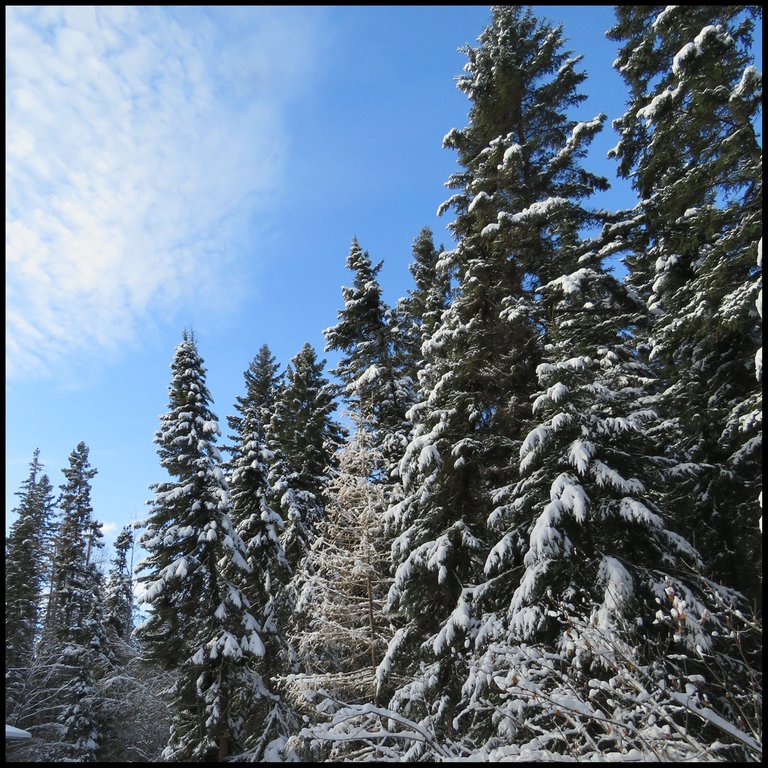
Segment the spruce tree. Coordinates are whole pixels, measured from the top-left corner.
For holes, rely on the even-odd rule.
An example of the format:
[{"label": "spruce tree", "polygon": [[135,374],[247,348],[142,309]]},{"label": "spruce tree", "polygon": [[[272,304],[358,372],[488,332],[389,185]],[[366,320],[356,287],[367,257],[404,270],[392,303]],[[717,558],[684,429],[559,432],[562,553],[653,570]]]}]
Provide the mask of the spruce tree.
[{"label": "spruce tree", "polygon": [[[630,332],[639,300],[596,263],[543,285],[541,300],[550,306],[546,351],[536,371],[540,386],[534,401],[531,428],[520,450],[520,480],[496,493],[498,505],[490,519],[494,529],[504,533],[489,555],[485,569],[490,578],[477,592],[500,592],[495,585],[512,582],[517,585],[511,600],[507,592],[501,616],[513,642],[542,642],[554,648],[573,645],[573,631],[565,629],[560,612],[579,617],[581,626],[596,626],[606,635],[636,620],[645,628],[648,642],[659,599],[668,586],[694,600],[698,578],[685,570],[700,564],[697,552],[684,539],[668,528],[670,518],[661,468],[672,465],[654,439],[653,372],[635,356]],[[693,619],[687,625],[690,646],[710,644]],[[690,615],[703,615],[705,607],[697,598]],[[487,634],[494,634],[491,620]]]},{"label": "spruce tree", "polygon": [[55,534],[49,592],[43,629],[30,679],[34,687],[39,687],[38,696],[47,704],[39,710],[29,712],[30,724],[44,743],[50,760],[91,762],[97,759],[102,739],[103,725],[97,711],[96,681],[114,661],[107,639],[104,623],[103,603],[104,581],[97,564],[97,550],[103,546],[101,524],[94,518],[91,503],[91,481],[98,471],[90,465],[88,447],[81,441],[69,456],[69,467],[62,470],[65,479],[58,502],[61,518]]},{"label": "spruce tree", "polygon": [[395,348],[395,315],[384,301],[378,278],[383,262],[373,265],[369,255],[354,237],[345,263],[354,276],[353,285],[342,289],[344,308],[339,311],[337,324],[324,330],[327,351],[335,350],[342,353],[342,358],[333,372],[344,385],[344,392],[351,412],[357,414],[373,435],[373,445],[381,448],[383,463],[378,470],[385,484],[394,484],[390,477],[407,442],[408,430],[405,413],[412,401],[413,383],[404,370]]},{"label": "spruce tree", "polygon": [[617,23],[607,34],[621,45],[615,65],[630,88],[628,111],[614,123],[622,138],[612,153],[619,161],[619,174],[631,179],[640,199],[633,221],[634,255],[630,262],[630,281],[655,312],[647,347],[664,385],[664,412],[672,429],[670,443],[679,460],[699,469],[677,492],[680,525],[700,546],[713,575],[757,598],[760,594],[758,523],[761,479],[761,390],[754,359],[762,340],[755,304],[761,285],[761,270],[754,260],[762,230],[762,152],[755,128],[761,107],[761,77],[752,60],[751,46],[757,6],[622,6],[617,9]]},{"label": "spruce tree", "polygon": [[91,481],[98,471],[89,464],[89,448],[81,441],[69,456],[70,467],[61,470],[67,482],[61,486],[61,495],[58,502],[61,512],[61,520],[56,536],[50,589],[45,626],[47,641],[85,643],[85,622],[93,607],[94,597],[99,595],[98,584],[99,575],[95,564],[96,550],[103,547],[102,524],[93,517],[91,502]]},{"label": "spruce tree", "polygon": [[6,546],[6,669],[28,666],[34,653],[34,645],[39,633],[39,621],[43,585],[49,573],[48,546],[53,524],[54,505],[53,490],[47,475],[42,473],[43,467],[39,460],[39,449],[35,449],[28,476],[17,493],[20,501],[14,512],[18,517],[11,526]]},{"label": "spruce tree", "polygon": [[235,408],[237,415],[227,417],[228,424],[233,433],[230,437],[232,444],[224,449],[235,456],[242,442],[243,426],[243,420],[248,409],[255,408],[262,425],[266,426],[271,418],[275,400],[275,396],[282,376],[279,372],[280,365],[272,354],[267,344],[260,346],[258,354],[254,357],[244,374],[246,389],[245,394],[236,397]]},{"label": "spruce tree", "polygon": [[392,548],[397,569],[389,603],[402,626],[393,639],[380,675],[384,679],[391,663],[415,680],[395,693],[393,704],[400,711],[421,718],[439,733],[450,733],[453,708],[459,700],[468,647],[476,628],[472,614],[473,588],[481,578],[487,548],[486,520],[494,509],[493,490],[509,482],[514,459],[523,441],[542,348],[535,299],[537,289],[577,265],[580,228],[600,222],[600,216],[583,207],[580,201],[607,182],[581,168],[580,161],[604,117],[577,123],[569,112],[586,98],[576,90],[586,76],[575,69],[579,59],[563,50],[562,30],[536,20],[530,11],[519,7],[494,7],[492,24],[481,34],[479,47],[464,49],[469,60],[458,84],[472,102],[469,127],[448,133],[443,145],[457,150],[463,170],[450,178],[448,185],[459,190],[440,210],[455,209],[457,214],[451,228],[459,244],[442,258],[442,267],[456,276],[457,284],[451,305],[423,347],[427,355],[419,403],[411,409],[415,432],[400,465],[405,497],[387,513],[398,535]]},{"label": "spruce tree", "polygon": [[323,375],[325,361],[318,361],[315,350],[308,342],[289,363],[283,385],[278,392],[274,410],[267,432],[267,443],[275,455],[269,478],[277,509],[284,520],[284,530],[281,538],[290,569],[294,572],[308,550],[317,525],[324,515],[329,468],[334,465],[334,454],[343,440],[343,431],[333,417],[335,406],[335,388]]},{"label": "spruce tree", "polygon": [[[280,538],[284,526],[281,516],[272,509],[270,502],[271,490],[268,479],[269,465],[274,455],[266,448],[266,432],[262,419],[272,408],[264,399],[271,397],[271,388],[275,382],[273,361],[269,360],[268,349],[265,345],[259,354],[263,364],[256,368],[252,366],[245,374],[247,391],[246,397],[240,399],[240,415],[236,424],[239,440],[233,451],[229,481],[232,501],[232,519],[245,547],[250,572],[233,574],[251,606],[251,612],[261,627],[261,637],[265,647],[263,656],[249,666],[252,677],[248,711],[245,715],[244,731],[250,734],[244,747],[250,759],[261,759],[268,744],[276,739],[285,739],[295,727],[290,709],[286,707],[274,685],[273,678],[291,670],[292,652],[285,637],[290,611],[285,594],[285,586],[290,576],[290,570]],[[260,380],[266,385],[260,393],[254,383]],[[259,379],[259,371],[267,374]]]},{"label": "spruce tree", "polygon": [[406,378],[412,380],[414,398],[418,387],[419,373],[424,367],[422,345],[431,336],[441,319],[442,313],[448,306],[451,290],[450,274],[441,268],[441,258],[444,248],[435,248],[432,231],[425,226],[413,244],[413,262],[409,268],[414,280],[415,286],[397,305],[395,314],[397,331],[394,343],[396,353],[402,361],[401,365]]},{"label": "spruce tree", "polygon": [[175,673],[172,697],[173,722],[164,758],[179,760],[221,759],[242,748],[242,713],[247,707],[249,691],[245,678],[244,662],[264,654],[261,629],[232,573],[249,571],[245,547],[231,520],[231,500],[215,442],[219,430],[205,379],[206,372],[193,335],[185,331],[173,358],[168,410],[161,418],[161,426],[155,436],[161,463],[171,479],[153,485],[154,497],[145,530],[138,541],[149,553],[138,569],[149,616],[136,632],[147,657]]},{"label": "spruce tree", "polygon": [[116,538],[114,544],[115,553],[109,575],[106,589],[105,610],[108,623],[121,643],[128,643],[133,629],[133,595],[132,576],[128,560],[128,553],[133,547],[133,534],[131,528],[126,526],[121,531]]}]

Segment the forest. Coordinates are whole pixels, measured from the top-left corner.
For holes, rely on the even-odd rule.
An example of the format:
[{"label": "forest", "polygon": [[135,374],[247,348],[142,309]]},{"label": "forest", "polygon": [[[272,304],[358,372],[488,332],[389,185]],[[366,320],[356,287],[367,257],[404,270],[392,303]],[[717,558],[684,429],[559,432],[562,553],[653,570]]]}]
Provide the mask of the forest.
[{"label": "forest", "polygon": [[155,434],[159,473],[144,520],[118,534],[111,563],[104,563],[102,526],[90,501],[94,468],[84,441],[70,453],[64,484],[54,490],[38,451],[34,452],[6,542],[6,723],[31,733],[31,739],[5,742],[7,762],[762,761],[762,222],[761,77],[751,53],[759,6],[618,6],[608,37],[619,45],[615,66],[626,86],[626,112],[611,122],[620,139],[609,155],[637,195],[632,209],[590,208],[590,197],[609,183],[584,166],[588,148],[609,117],[576,122],[571,111],[585,100],[579,54],[565,47],[564,31],[525,6],[496,6],[456,82],[469,101],[468,124],[445,135],[443,147],[456,154],[459,170],[446,181],[452,196],[440,207],[456,245],[447,251],[427,227],[415,234],[410,270],[414,287],[391,307],[382,298],[379,263],[353,238],[346,260],[350,286],[342,288],[336,324],[324,330],[325,350],[340,356],[332,371],[308,343],[283,368],[265,342],[254,354],[225,427],[212,411],[204,361],[193,331],[185,330],[172,356],[167,408]]}]

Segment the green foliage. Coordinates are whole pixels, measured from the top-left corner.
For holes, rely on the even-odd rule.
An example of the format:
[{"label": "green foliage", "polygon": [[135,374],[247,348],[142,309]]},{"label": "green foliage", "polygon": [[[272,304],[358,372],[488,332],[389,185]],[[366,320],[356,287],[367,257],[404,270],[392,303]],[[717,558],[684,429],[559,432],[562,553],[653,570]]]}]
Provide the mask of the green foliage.
[{"label": "green foliage", "polygon": [[51,483],[43,472],[36,448],[30,467],[29,475],[16,494],[21,501],[14,511],[18,517],[11,526],[9,536],[6,542],[6,668],[26,667],[32,659],[35,641],[39,634],[39,621],[42,588],[48,575],[47,557],[53,525],[54,503]]},{"label": "green foliage", "polygon": [[351,412],[357,416],[373,436],[373,445],[381,449],[382,465],[376,469],[382,482],[391,485],[391,476],[396,470],[396,462],[407,442],[408,430],[405,413],[413,398],[413,381],[408,375],[407,366],[397,348],[399,333],[396,316],[383,300],[378,278],[383,262],[374,267],[367,252],[363,251],[355,237],[346,261],[347,268],[354,274],[353,285],[342,289],[344,307],[339,311],[337,324],[325,330],[326,351],[336,350],[342,353],[341,360],[333,372],[344,385],[344,392]]},{"label": "green foliage", "polygon": [[214,444],[219,426],[210,408],[211,397],[205,383],[205,369],[193,337],[185,332],[173,358],[168,410],[155,437],[161,462],[173,479],[153,485],[155,496],[139,543],[150,553],[139,567],[144,600],[151,608],[148,618],[136,631],[146,656],[176,674],[171,697],[173,716],[170,739],[164,754],[166,758],[201,760],[216,752],[221,758],[237,747],[238,727],[245,703],[241,688],[246,661],[265,654],[260,625],[251,614],[234,573],[250,571],[245,547],[232,521],[229,491]]},{"label": "green foliage", "polygon": [[616,65],[631,91],[627,112],[614,123],[622,138],[612,153],[619,161],[619,173],[631,179],[640,199],[631,229],[630,282],[654,310],[648,341],[651,359],[664,384],[662,411],[670,423],[670,448],[679,460],[696,469],[676,491],[681,531],[696,539],[714,576],[760,599],[760,545],[757,539],[758,496],[761,485],[761,384],[755,361],[762,340],[756,304],[762,286],[757,246],[762,234],[762,153],[755,130],[761,107],[762,83],[751,56],[753,28],[760,9],[749,6],[620,6],[610,37],[622,44]]}]

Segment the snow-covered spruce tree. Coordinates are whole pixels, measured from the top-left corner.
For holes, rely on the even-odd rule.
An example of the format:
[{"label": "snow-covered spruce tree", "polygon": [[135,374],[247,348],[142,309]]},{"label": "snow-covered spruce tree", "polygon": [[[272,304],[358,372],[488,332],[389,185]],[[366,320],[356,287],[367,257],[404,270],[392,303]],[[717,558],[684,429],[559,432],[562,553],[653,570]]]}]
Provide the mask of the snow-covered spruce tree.
[{"label": "snow-covered spruce tree", "polygon": [[93,518],[91,502],[91,481],[98,471],[89,464],[89,448],[81,441],[69,456],[70,467],[61,470],[67,481],[62,486],[58,504],[61,511],[61,521],[56,535],[49,597],[45,622],[45,642],[82,643],[86,641],[84,623],[93,606],[94,594],[98,594],[97,583],[99,576],[94,563],[97,549],[103,547],[102,524]]},{"label": "snow-covered spruce tree", "polygon": [[[676,641],[676,660],[687,657],[687,673],[704,672],[703,654],[721,653],[715,636],[727,634],[709,594],[714,588],[691,569],[700,565],[694,548],[667,527],[666,496],[661,468],[671,465],[659,452],[651,425],[658,418],[651,406],[656,399],[646,395],[654,374],[635,356],[630,331],[637,313],[637,299],[585,253],[583,268],[541,287],[541,301],[550,308],[545,355],[537,370],[540,387],[532,408],[536,421],[520,450],[520,481],[499,491],[490,527],[503,534],[485,562],[488,581],[474,590],[476,605],[496,604],[499,608],[484,614],[475,641],[475,660],[464,688],[466,723],[471,743],[500,745],[534,738],[547,722],[554,733],[547,748],[554,753],[583,755],[594,747],[585,733],[581,742],[557,728],[556,706],[534,704],[536,727],[527,724],[528,705],[520,700],[519,677],[534,680],[555,702],[570,692],[582,701],[590,700],[589,679],[604,679],[623,665],[626,656],[634,664],[670,672],[674,667],[664,656]],[[682,602],[684,619],[671,627],[656,621],[660,605],[666,606],[672,594]],[[516,670],[513,696],[505,685],[492,682],[493,671],[511,663]],[[518,586],[502,606],[504,583]],[[567,687],[561,681],[570,666],[572,674]],[[550,670],[558,682],[541,680]]]},{"label": "snow-covered spruce tree", "polygon": [[20,500],[14,511],[18,516],[12,525],[6,543],[6,577],[5,605],[6,627],[6,671],[29,665],[33,655],[35,641],[39,633],[39,622],[42,589],[49,572],[48,546],[53,526],[54,505],[53,488],[39,460],[39,449],[35,449],[28,476],[16,494]]},{"label": "snow-covered spruce tree", "polygon": [[[416,286],[396,304],[395,314],[397,333],[395,337],[395,350],[400,359],[404,375],[418,387],[419,373],[424,367],[423,343],[432,335],[449,303],[451,288],[450,275],[437,269],[438,264],[444,251],[443,247],[435,248],[432,231],[425,226],[413,244],[413,261],[409,268]],[[415,388],[412,397],[416,396]]]},{"label": "snow-covered spruce tree", "polygon": [[271,418],[274,406],[275,398],[282,376],[279,370],[280,366],[267,344],[263,344],[244,373],[245,385],[245,394],[236,397],[235,408],[237,414],[233,416],[227,416],[227,423],[233,433],[229,438],[233,443],[223,449],[233,456],[232,464],[242,442],[243,428],[243,420],[248,409],[254,408],[262,424],[266,426]]},{"label": "snow-covered spruce tree", "polygon": [[96,552],[102,545],[101,524],[92,517],[91,497],[91,481],[97,472],[90,464],[88,447],[81,441],[69,456],[69,467],[62,470],[66,480],[58,501],[61,517],[54,539],[53,558],[47,607],[42,633],[27,682],[28,689],[36,689],[36,698],[45,704],[36,710],[24,706],[17,723],[29,729],[40,742],[40,752],[53,761],[95,761],[101,741],[102,725],[95,710],[97,678],[103,674],[113,661],[104,626],[103,601],[104,582],[96,563]]},{"label": "snow-covered spruce tree", "polygon": [[125,526],[117,536],[114,543],[115,553],[107,580],[105,606],[107,625],[111,628],[120,644],[128,643],[133,629],[133,595],[132,576],[127,554],[133,549],[133,533],[131,527]]},{"label": "snow-covered spruce tree", "polygon": [[755,373],[755,355],[762,342],[755,302],[761,287],[761,269],[754,260],[762,230],[762,150],[754,127],[761,111],[762,79],[753,62],[751,46],[757,6],[688,6],[620,6],[609,37],[622,45],[615,65],[630,89],[628,111],[614,123],[622,138],[612,152],[619,161],[619,174],[631,179],[640,199],[636,214],[630,281],[656,312],[649,339],[650,356],[665,385],[664,411],[673,430],[670,444],[682,461],[699,466],[699,472],[679,488],[677,508],[683,533],[692,537],[716,577],[759,600],[760,591],[759,492],[761,485],[761,384]]},{"label": "snow-covered spruce tree", "polygon": [[413,399],[413,382],[407,375],[395,344],[397,336],[395,315],[383,300],[378,278],[383,262],[373,266],[369,255],[354,237],[346,262],[347,267],[354,275],[352,287],[342,287],[344,308],[339,310],[337,324],[324,330],[327,351],[335,350],[343,354],[333,373],[342,381],[350,412],[358,415],[372,434],[372,445],[380,449],[383,465],[376,468],[382,483],[390,487],[389,494],[397,483],[391,476],[407,442],[409,429],[405,414]]},{"label": "snow-covered spruce tree", "polygon": [[32,670],[35,665],[35,647],[40,635],[42,608],[42,592],[47,583],[50,571],[50,542],[53,525],[54,507],[53,488],[39,460],[39,450],[35,449],[30,467],[29,475],[17,493],[20,502],[14,511],[18,516],[12,525],[6,543],[6,586],[5,597],[6,625],[5,702],[6,722],[23,727],[31,722],[25,706],[30,696],[30,685],[36,678]]},{"label": "snow-covered spruce tree", "polygon": [[581,268],[541,287],[541,303],[549,308],[544,355],[537,369],[539,389],[533,402],[531,428],[520,449],[520,480],[496,492],[497,506],[488,523],[504,535],[490,553],[484,570],[495,577],[506,571],[505,581],[518,584],[507,610],[510,634],[522,641],[542,640],[557,643],[562,632],[551,608],[567,602],[570,611],[586,618],[597,612],[601,626],[632,616],[650,625],[656,610],[654,599],[661,596],[668,581],[682,591],[675,574],[683,572],[683,560],[698,566],[698,556],[691,546],[666,527],[664,487],[657,467],[669,465],[648,432],[657,416],[650,406],[656,401],[650,394],[653,372],[635,356],[630,332],[638,310],[638,300],[586,254]]},{"label": "snow-covered spruce tree", "polygon": [[269,478],[274,498],[275,509],[279,511],[285,524],[281,540],[291,571],[295,574],[298,566],[310,547],[318,522],[324,517],[329,469],[334,465],[334,454],[343,441],[343,431],[333,417],[336,391],[323,374],[325,360],[319,361],[314,349],[308,342],[289,363],[284,382],[277,393],[275,407],[267,432],[267,443],[274,456]]},{"label": "snow-covered spruce tree", "polygon": [[[251,677],[249,694],[250,698],[243,729],[248,735],[244,748],[250,760],[262,759],[268,745],[276,740],[284,741],[295,728],[290,711],[285,706],[273,683],[273,677],[291,670],[293,654],[285,637],[290,612],[284,589],[291,573],[280,538],[284,527],[282,517],[271,508],[268,475],[272,454],[266,447],[266,436],[262,418],[270,409],[269,400],[276,369],[265,345],[260,352],[261,366],[254,365],[245,373],[247,393],[240,401],[238,422],[229,424],[238,430],[239,442],[233,448],[229,480],[232,502],[232,519],[245,547],[250,572],[233,575],[251,606],[251,613],[260,623],[264,654],[249,666]],[[255,385],[259,380],[265,385],[262,391]]]},{"label": "snow-covered spruce tree", "polygon": [[455,208],[458,216],[451,226],[459,245],[442,256],[438,269],[456,274],[457,284],[451,305],[424,347],[428,362],[421,376],[421,401],[410,410],[415,433],[399,466],[406,498],[387,513],[399,535],[392,548],[397,569],[389,603],[401,625],[380,668],[382,683],[391,665],[414,681],[396,691],[391,706],[439,733],[448,734],[465,671],[464,660],[473,630],[470,617],[473,586],[482,579],[487,519],[494,507],[492,490],[510,482],[510,468],[524,438],[537,366],[541,356],[540,321],[533,312],[514,312],[517,301],[531,308],[537,288],[576,266],[580,228],[600,220],[579,202],[607,182],[579,167],[587,145],[602,124],[603,117],[579,124],[567,114],[585,98],[576,91],[585,76],[574,69],[579,60],[563,50],[561,30],[536,20],[530,11],[517,7],[494,7],[492,24],[481,34],[479,47],[465,49],[469,60],[458,85],[472,101],[469,127],[448,133],[444,145],[458,150],[462,172],[450,177],[449,186],[459,190],[441,209]]},{"label": "snow-covered spruce tree", "polygon": [[155,436],[161,463],[171,479],[154,485],[150,512],[138,541],[149,554],[137,567],[149,616],[135,631],[146,657],[175,673],[171,692],[172,726],[163,758],[173,760],[222,759],[242,749],[242,715],[250,696],[246,663],[264,654],[260,627],[232,573],[249,571],[245,547],[231,520],[231,500],[215,442],[220,429],[210,407],[211,397],[206,385],[205,370],[193,335],[185,331],[173,357],[168,409]]}]

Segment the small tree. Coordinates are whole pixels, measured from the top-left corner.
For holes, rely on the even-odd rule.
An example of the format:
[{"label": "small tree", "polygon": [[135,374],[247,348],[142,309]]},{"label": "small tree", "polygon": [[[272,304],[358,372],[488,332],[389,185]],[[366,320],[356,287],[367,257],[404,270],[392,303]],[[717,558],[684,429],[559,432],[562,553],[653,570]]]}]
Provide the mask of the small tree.
[{"label": "small tree", "polygon": [[303,672],[292,684],[294,690],[315,690],[321,688],[345,702],[360,702],[375,699],[375,671],[386,647],[389,631],[388,621],[383,618],[383,605],[390,580],[388,573],[388,552],[381,514],[384,489],[370,476],[377,459],[374,450],[366,444],[370,436],[359,426],[350,440],[339,453],[339,469],[328,485],[329,502],[325,518],[318,524],[318,534],[302,566],[306,573],[296,606],[301,629],[293,638]]},{"label": "small tree", "polygon": [[112,561],[112,567],[109,574],[105,604],[107,622],[114,632],[118,640],[124,643],[128,642],[133,629],[133,592],[132,577],[128,561],[128,553],[133,547],[133,534],[131,528],[126,526],[121,531],[116,538],[114,543],[115,555]]}]

